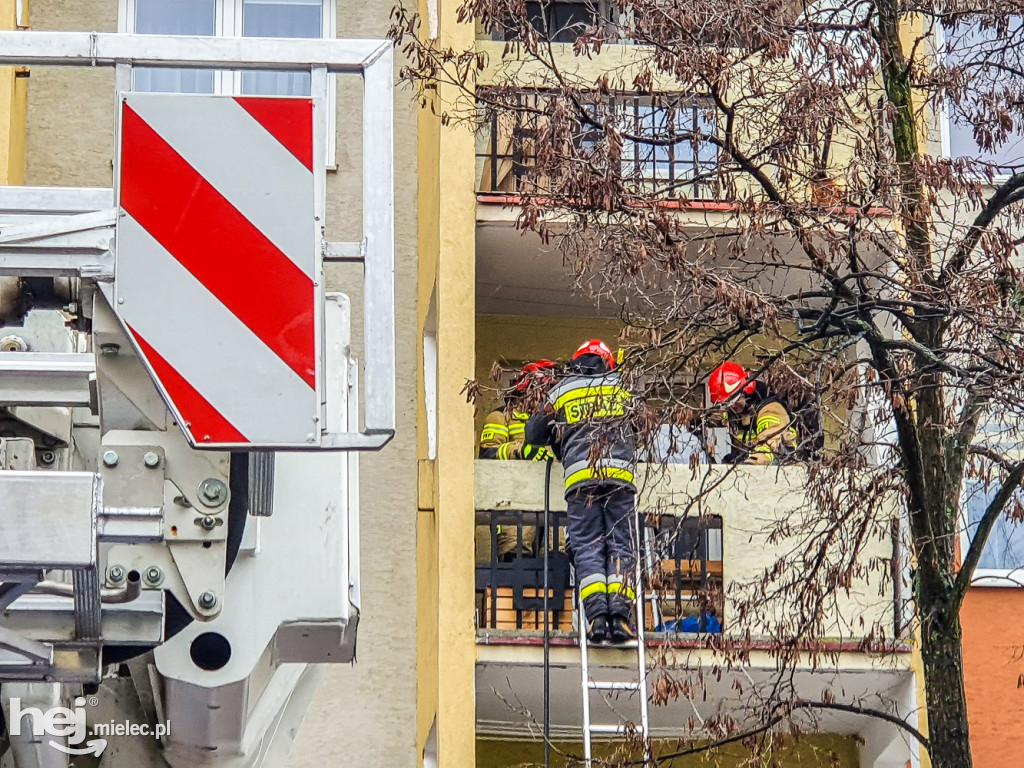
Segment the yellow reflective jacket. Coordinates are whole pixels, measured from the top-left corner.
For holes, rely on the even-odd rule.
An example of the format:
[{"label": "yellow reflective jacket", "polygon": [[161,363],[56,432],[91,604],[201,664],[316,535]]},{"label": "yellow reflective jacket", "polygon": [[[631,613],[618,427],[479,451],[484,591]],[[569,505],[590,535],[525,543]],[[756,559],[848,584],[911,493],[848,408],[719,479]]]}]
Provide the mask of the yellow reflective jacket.
[{"label": "yellow reflective jacket", "polygon": [[502,460],[521,459],[541,459],[549,457],[548,451],[525,443],[525,426],[530,414],[515,411],[507,420],[504,412],[495,410],[488,415],[480,435],[480,458],[493,458]]},{"label": "yellow reflective jacket", "polygon": [[787,410],[778,400],[770,399],[760,404],[753,416],[737,418],[726,417],[734,449],[747,454],[745,462],[762,465],[777,464],[780,459],[794,454],[798,446],[798,433]]}]

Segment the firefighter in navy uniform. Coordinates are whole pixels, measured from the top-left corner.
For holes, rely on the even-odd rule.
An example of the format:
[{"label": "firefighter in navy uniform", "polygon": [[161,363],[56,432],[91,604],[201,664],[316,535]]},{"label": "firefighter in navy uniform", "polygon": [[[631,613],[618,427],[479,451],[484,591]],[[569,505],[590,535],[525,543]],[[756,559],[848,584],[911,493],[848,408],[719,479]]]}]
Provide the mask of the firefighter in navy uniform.
[{"label": "firefighter in navy uniform", "polygon": [[798,434],[788,410],[779,400],[772,396],[762,382],[751,381],[745,369],[737,363],[728,360],[713,371],[708,382],[710,396],[713,403],[730,402],[725,418],[732,444],[732,451],[725,458],[726,463],[750,463],[762,465],[776,464],[796,456],[798,445]]},{"label": "firefighter in navy uniform", "polygon": [[553,386],[541,411],[532,416],[526,426],[526,441],[534,445],[552,445],[563,466],[568,516],[568,531],[578,584],[588,623],[587,635],[590,642],[624,642],[634,637],[629,621],[635,594],[630,584],[635,562],[633,543],[636,521],[634,473],[635,459],[635,432],[628,419],[631,396],[621,385],[613,354],[602,341],[595,339],[583,343],[573,355],[568,375]]},{"label": "firefighter in navy uniform", "polygon": [[[505,410],[495,410],[488,415],[481,431],[479,455],[481,459],[546,461],[554,458],[551,449],[543,445],[531,445],[524,440],[525,427],[530,414],[520,409],[525,405],[522,401],[526,398],[531,387],[540,387],[542,392],[553,383],[554,363],[549,360],[538,360],[525,365],[513,383],[512,393],[504,397]],[[497,537],[497,560],[510,561],[516,556],[518,536],[515,526],[499,526]],[[522,530],[522,554],[528,557],[534,554],[537,532],[536,526],[523,525]]]}]

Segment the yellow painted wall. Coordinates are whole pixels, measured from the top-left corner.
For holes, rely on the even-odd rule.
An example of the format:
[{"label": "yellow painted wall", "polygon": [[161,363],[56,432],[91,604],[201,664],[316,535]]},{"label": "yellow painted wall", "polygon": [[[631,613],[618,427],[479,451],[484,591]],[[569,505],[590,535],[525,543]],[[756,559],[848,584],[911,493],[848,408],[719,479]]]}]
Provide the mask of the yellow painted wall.
[{"label": "yellow painted wall", "polygon": [[[418,476],[416,618],[417,663],[416,739],[418,760],[422,763],[424,751],[438,712],[439,671],[438,666],[439,633],[438,616],[439,605],[438,542],[436,485],[437,461],[428,461],[424,376],[423,366],[421,361],[417,368],[417,457],[419,464]],[[436,301],[437,273],[439,246],[439,221],[440,177],[437,169],[440,147],[440,123],[432,111],[421,108],[418,113],[417,128],[419,180],[417,194],[418,221],[417,350],[422,362],[424,329],[431,301]],[[420,3],[420,12],[424,17],[428,14],[424,3]]]},{"label": "yellow painted wall", "polygon": [[[794,744],[788,739],[779,739],[785,745],[774,751],[771,756],[780,765],[796,767],[830,766],[834,768],[855,768],[859,765],[857,743],[854,737],[807,735]],[[541,742],[492,740],[482,740],[477,743],[476,768],[506,768],[542,765],[543,747]],[[740,768],[749,764],[750,751],[739,744],[725,746],[705,753],[671,760],[672,768],[705,768],[712,765],[718,768]],[[555,743],[551,752],[551,765],[555,768],[580,764],[567,759],[564,755],[581,755],[581,744]],[[674,745],[662,743],[655,748],[663,754],[675,751]],[[595,745],[595,756],[607,754],[607,745]]]},{"label": "yellow painted wall", "polygon": [[526,362],[538,359],[568,360],[579,344],[590,338],[603,338],[614,350],[618,345],[620,322],[603,318],[559,318],[528,316],[479,315],[476,320],[476,363],[474,377],[488,390],[480,400],[477,410],[477,435],[487,414],[498,406],[497,385],[491,378],[492,366],[497,363],[505,367],[518,367]]},{"label": "yellow painted wall", "polygon": [[[25,165],[25,123],[27,103],[28,68],[0,67],[0,185],[24,185]],[[0,0],[0,29],[12,30],[17,28],[16,9],[16,0]],[[24,10],[23,22],[27,19],[27,10]]]},{"label": "yellow painted wall", "polygon": [[[462,128],[442,127],[432,111],[422,109],[419,119],[419,302],[418,329],[420,340],[432,296],[435,300],[439,365],[437,384],[437,457],[427,463],[426,419],[422,402],[417,406],[420,492],[417,532],[417,638],[418,642],[417,747],[421,756],[435,718],[437,759],[440,768],[464,768],[475,763],[475,672],[474,553],[471,544],[474,534],[473,482],[474,436],[473,408],[461,393],[466,380],[474,376],[475,272],[475,155],[473,134]],[[474,26],[456,22],[457,5],[436,1],[440,44],[460,49],[473,46]],[[442,103],[450,103],[456,95],[448,86],[441,86],[437,95]],[[423,401],[423,370],[419,370],[419,397]]]}]

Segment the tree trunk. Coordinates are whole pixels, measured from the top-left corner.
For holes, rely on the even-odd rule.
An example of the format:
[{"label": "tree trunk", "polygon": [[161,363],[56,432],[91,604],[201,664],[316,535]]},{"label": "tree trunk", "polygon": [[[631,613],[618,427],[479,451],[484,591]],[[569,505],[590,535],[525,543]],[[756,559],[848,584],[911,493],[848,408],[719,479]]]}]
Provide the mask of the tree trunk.
[{"label": "tree trunk", "polygon": [[933,768],[971,768],[972,762],[970,747],[961,649],[962,635],[959,617],[942,610],[941,605],[946,602],[944,596],[919,606],[922,617],[922,651],[928,715],[929,752]]}]

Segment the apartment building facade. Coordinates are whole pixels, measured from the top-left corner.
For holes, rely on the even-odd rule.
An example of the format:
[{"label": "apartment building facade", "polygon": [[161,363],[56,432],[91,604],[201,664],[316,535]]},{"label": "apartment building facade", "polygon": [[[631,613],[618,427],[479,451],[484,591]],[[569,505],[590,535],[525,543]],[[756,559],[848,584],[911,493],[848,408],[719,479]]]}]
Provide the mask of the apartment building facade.
[{"label": "apartment building facade", "polygon": [[[416,324],[417,248],[416,154],[408,149],[416,143],[416,113],[405,94],[397,94],[395,114],[395,204],[400,213],[396,227],[397,437],[383,452],[363,457],[360,494],[369,501],[361,530],[363,589],[357,665],[327,666],[289,760],[291,765],[332,764],[350,760],[363,765],[415,765],[416,663],[414,642],[416,534],[414,518],[416,495],[415,476],[407,470],[416,462],[415,411],[419,346],[411,331]],[[115,100],[115,70],[34,66],[30,69],[0,69],[0,182],[36,186],[111,187],[113,179]],[[239,36],[383,38],[387,28],[391,2],[364,3],[356,10],[332,0],[266,2],[243,0],[11,0],[0,7],[5,29]],[[328,151],[327,216],[330,235],[340,240],[359,231],[362,218],[350,200],[358,198],[361,169],[359,88],[337,75]],[[133,73],[132,89],[141,91],[308,96],[310,74],[138,70]],[[359,277],[341,267],[328,267],[327,290],[346,291],[355,304],[361,302]]]},{"label": "apartment building facade", "polygon": [[[584,338],[617,339],[621,327],[614,310],[573,289],[573,277],[558,254],[515,226],[522,199],[516,171],[530,159],[511,156],[500,131],[536,129],[537,125],[485,126],[474,134],[463,126],[445,128],[432,110],[420,115],[421,222],[438,220],[438,232],[421,227],[421,331],[441,362],[434,372],[426,354],[427,392],[438,398],[421,406],[420,428],[437,424],[436,441],[420,439],[419,634],[420,679],[418,745],[427,765],[507,766],[542,763],[544,653],[539,584],[494,555],[497,527],[521,529],[539,523],[544,513],[544,468],[539,463],[476,461],[467,445],[496,401],[484,397],[474,414],[466,408],[461,388],[467,378],[487,383],[495,361],[511,368],[541,357],[564,361]],[[903,621],[906,588],[865,579],[836,601],[826,663],[798,663],[793,680],[805,696],[828,688],[863,702],[867,697],[917,725],[923,699],[912,633]],[[730,620],[730,592],[768,567],[786,545],[761,538],[771,522],[799,507],[806,470],[748,467],[727,487],[705,501],[708,528],[692,535],[699,550],[677,585],[718,582],[725,593],[722,639],[743,637],[744,627]],[[775,667],[766,638],[754,638],[746,664],[723,671],[717,680],[696,682],[702,671],[719,670],[714,640],[649,634],[651,648],[669,648],[675,676],[694,681],[696,693],[650,709],[651,736],[662,743],[693,737],[706,717],[731,710],[741,718],[738,691],[770,680]],[[923,765],[921,749],[892,726],[851,714],[817,719],[802,739],[773,755],[783,765],[826,762],[847,767]],[[552,766],[581,755],[582,704],[580,655],[568,606],[551,614],[549,722]],[[509,68],[505,41],[458,23],[448,6],[423,3],[424,32],[440,49],[476,50],[488,64],[476,74],[477,89],[502,82]],[[559,40],[551,52],[578,81],[596,82],[602,73],[627,71],[634,46],[607,44],[598,55],[573,58],[571,40]],[[693,497],[701,480],[717,470],[676,465],[640,493],[641,512],[673,508],[673,500]],[[626,681],[636,674],[632,652],[602,649],[590,654],[590,679]],[[636,701],[625,694],[590,699],[594,719],[636,719]],[[695,227],[715,227],[722,200],[710,194],[677,213]],[[715,160],[698,149],[648,161],[674,165],[670,173],[697,175]],[[883,622],[897,641],[883,653],[870,650],[864,627]],[[565,518],[558,469],[549,489],[554,541]],[[538,99],[536,73],[521,67],[524,100]],[[653,105],[623,94],[638,122],[652,117]],[[438,86],[439,103],[466,98],[454,85]],[[590,13],[584,3],[557,5],[568,17]],[[739,762],[741,750],[712,753],[724,766]],[[879,542],[868,556],[893,557],[892,542]],[[708,755],[695,754],[672,764],[699,765]],[[550,599],[563,607],[557,586]],[[438,268],[425,263],[437,252]]]},{"label": "apartment building facade", "polygon": [[[544,510],[544,469],[541,464],[478,462],[475,448],[482,410],[467,403],[462,389],[468,379],[486,379],[494,360],[516,364],[539,358],[563,359],[586,337],[616,338],[620,324],[588,297],[575,295],[559,258],[515,228],[517,192],[496,140],[447,126],[400,88],[396,92],[396,272],[398,347],[398,437],[383,453],[364,457],[362,548],[363,600],[358,664],[328,669],[295,742],[289,765],[331,764],[505,767],[539,761],[543,653],[536,606],[518,609],[513,589],[502,583],[491,543],[498,524],[521,528],[538,521]],[[29,72],[0,69],[0,111],[8,123],[0,135],[0,179],[6,184],[111,186],[113,139],[113,72],[34,68]],[[128,31],[176,34],[380,37],[385,33],[392,2],[379,0],[353,8],[328,0],[34,0],[30,4],[7,0],[1,7],[7,25],[50,30]],[[923,702],[918,662],[895,587],[867,579],[836,601],[833,633],[824,639],[827,661],[799,663],[793,679],[801,691],[841,690],[853,700],[871,695],[912,721]],[[717,579],[725,593],[767,567],[781,546],[758,537],[759,529],[798,506],[805,470],[750,467],[708,502],[715,525],[695,534],[701,553],[686,565],[704,581]],[[1022,713],[1004,702],[1016,692],[1019,658],[1006,656],[1022,644],[1012,608],[1017,591],[994,585],[974,588],[965,606],[965,663],[978,764],[998,765],[1006,734]],[[890,726],[848,713],[809,723],[806,736],[777,755],[784,764],[834,760],[836,765],[885,768],[927,764],[919,748]],[[550,728],[557,752],[579,755],[581,718],[580,660],[569,608],[552,614]],[[660,741],[689,737],[693,721],[727,709],[735,687],[767,682],[775,666],[769,651],[755,643],[745,664],[706,684],[706,701],[685,697],[651,709],[652,735]],[[238,73],[136,73],[134,88],[199,92],[299,94],[306,86],[292,75],[253,81]],[[337,240],[358,221],[345,202],[359,157],[345,128],[356,115],[339,82],[328,194]],[[456,18],[457,6],[430,0],[420,8],[431,38],[457,49],[474,47],[497,62],[505,42],[486,39]],[[681,674],[715,669],[721,660],[707,638],[653,636],[654,647],[669,647]],[[671,507],[672,497],[692,494],[690,468],[676,466],[641,498],[645,508]],[[626,651],[599,650],[592,657],[593,675],[627,680],[634,657]],[[896,642],[882,654],[863,647],[860,618],[892,625]],[[597,74],[620,64],[629,47],[613,45],[584,65]],[[714,201],[679,212],[699,226],[714,225]],[[723,637],[743,635],[743,626],[731,625],[728,598],[722,609]],[[550,510],[558,522],[565,510],[556,478],[552,483]],[[348,274],[338,267],[327,287],[354,292]],[[871,555],[892,557],[891,543],[878,542]],[[457,99],[455,86],[440,85],[438,98]],[[1003,557],[993,570],[1012,572],[1017,566]],[[690,155],[689,171],[707,160]],[[610,707],[630,712],[628,698]],[[723,751],[723,765],[740,756]]]}]

